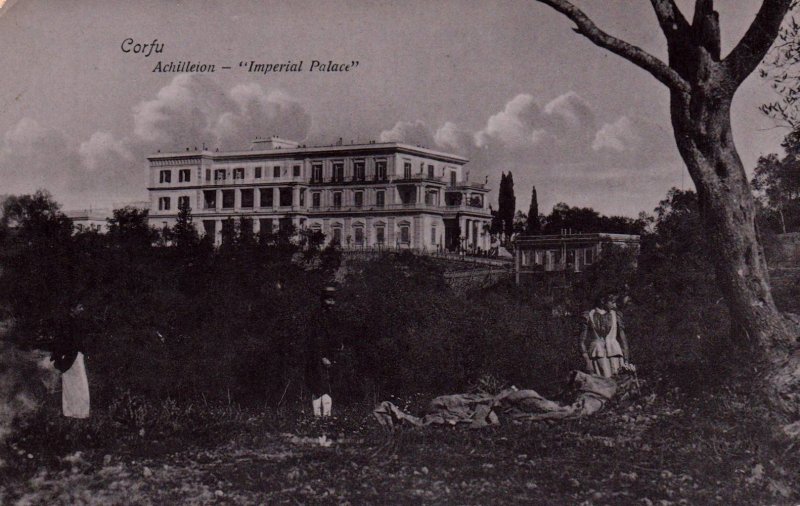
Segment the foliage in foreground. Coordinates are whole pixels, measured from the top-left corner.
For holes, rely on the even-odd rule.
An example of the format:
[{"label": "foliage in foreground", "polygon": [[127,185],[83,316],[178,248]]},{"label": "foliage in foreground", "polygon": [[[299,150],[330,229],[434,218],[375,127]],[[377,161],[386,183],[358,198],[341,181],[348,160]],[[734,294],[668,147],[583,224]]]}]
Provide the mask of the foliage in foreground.
[{"label": "foliage in foreground", "polygon": [[[731,379],[737,368],[735,349],[715,353],[715,337],[727,333],[727,324],[707,259],[702,253],[694,196],[675,191],[662,203],[653,235],[645,236],[637,270],[631,271],[629,254],[615,251],[567,289],[557,280],[531,288],[504,283],[459,297],[444,286],[440,266],[410,255],[390,256],[377,263],[352,264],[338,295],[332,331],[347,345],[337,354],[334,378],[338,402],[335,421],[309,420],[305,404],[293,402],[303,396],[304,338],[318,330],[319,290],[331,272],[297,261],[299,251],[286,240],[241,243],[216,252],[198,243],[181,250],[169,246],[127,248],[96,234],[79,234],[63,244],[50,244],[55,262],[74,253],[92,261],[72,265],[80,274],[61,277],[63,292],[78,295],[87,315],[78,324],[88,338],[94,415],[87,423],[57,417],[57,394],[45,399],[46,407],[20,423],[4,454],[8,498],[31,497],[65,505],[82,494],[103,493],[112,502],[118,489],[158,502],[219,499],[216,491],[238,503],[297,499],[378,502],[390,495],[398,502],[503,502],[496,490],[508,491],[509,502],[626,503],[646,498],[653,501],[782,503],[799,494],[791,479],[800,467],[795,455],[775,442],[745,381]],[[639,400],[614,405],[592,421],[514,425],[474,432],[429,429],[385,434],[372,423],[369,413],[374,401],[393,398],[417,413],[431,395],[513,383],[555,396],[568,370],[579,364],[575,343],[579,313],[597,293],[619,290],[633,299],[624,312],[640,377],[651,385]],[[10,335],[23,345],[28,335],[19,330],[48,324],[37,320],[20,325]],[[75,304],[75,299],[41,296],[44,304]],[[334,441],[327,447],[317,442],[322,433]]]},{"label": "foliage in foreground", "polygon": [[[139,216],[123,210],[115,215],[109,235],[83,232],[53,241],[48,234],[6,233],[0,259],[4,268],[0,281],[2,304],[15,320],[8,338],[26,348],[46,348],[66,332],[77,333],[85,342],[94,406],[107,407],[125,395],[183,402],[230,402],[262,406],[281,406],[306,397],[305,373],[309,339],[324,333],[343,347],[332,350],[332,386],[339,402],[374,401],[393,395],[466,391],[488,374],[500,383],[553,391],[570,369],[580,366],[575,344],[580,325],[579,316],[601,292],[613,290],[628,296],[631,304],[624,309],[634,362],[648,370],[670,372],[674,382],[698,384],[694,379],[736,368],[735,353],[720,361],[720,340],[729,325],[704,248],[695,194],[673,190],[658,208],[653,232],[644,235],[637,270],[630,252],[610,252],[580,279],[555,279],[530,287],[515,287],[509,282],[461,296],[445,287],[441,265],[412,255],[388,255],[376,262],[349,263],[332,316],[321,315],[319,295],[337,264],[335,249],[320,251],[318,238],[298,238],[288,234],[250,238],[235,236],[217,251],[184,229],[158,241]],[[42,219],[62,222],[56,206],[49,209]],[[86,309],[77,318],[69,312],[78,303]]]},{"label": "foliage in foreground", "polygon": [[146,414],[142,424],[119,416],[119,405],[84,422],[58,418],[54,410],[44,410],[21,429],[0,457],[8,464],[0,471],[0,502],[23,500],[36,504],[73,504],[91,500],[113,503],[201,503],[225,500],[238,504],[282,503],[291,501],[408,504],[428,503],[558,504],[794,504],[800,493],[795,477],[800,470],[799,455],[777,442],[763,422],[765,406],[753,401],[747,389],[716,386],[693,397],[677,389],[654,391],[646,386],[640,397],[614,402],[592,420],[511,424],[474,431],[432,427],[384,432],[371,418],[367,404],[337,410],[333,420],[315,420],[294,409],[246,409],[225,404],[176,407],[168,401],[134,408]]}]

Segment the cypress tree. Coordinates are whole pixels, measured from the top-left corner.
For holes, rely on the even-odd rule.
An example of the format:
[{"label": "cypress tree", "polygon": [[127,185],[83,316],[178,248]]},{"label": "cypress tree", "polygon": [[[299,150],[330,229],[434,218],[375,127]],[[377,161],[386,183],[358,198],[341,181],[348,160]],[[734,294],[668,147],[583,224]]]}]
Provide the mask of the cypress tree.
[{"label": "cypress tree", "polygon": [[505,228],[504,223],[506,212],[505,210],[507,206],[507,179],[505,173],[501,173],[500,183],[498,193],[498,207],[494,215],[493,226],[496,234],[500,234],[504,232]]},{"label": "cypress tree", "polygon": [[531,234],[539,234],[541,229],[541,224],[539,220],[538,201],[535,184],[532,188],[531,199],[527,220],[526,233]]},{"label": "cypress tree", "polygon": [[499,209],[500,217],[503,222],[503,227],[506,238],[510,238],[513,233],[513,227],[515,211],[515,198],[513,184],[513,176],[510,170],[505,179],[505,185],[501,185],[501,195],[503,195],[503,203]]}]

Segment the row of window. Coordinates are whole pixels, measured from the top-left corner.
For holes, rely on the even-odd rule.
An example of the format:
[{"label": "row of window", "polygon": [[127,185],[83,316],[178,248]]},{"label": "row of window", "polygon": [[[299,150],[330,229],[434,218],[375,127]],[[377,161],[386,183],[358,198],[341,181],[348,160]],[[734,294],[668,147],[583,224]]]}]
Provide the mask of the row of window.
[{"label": "row of window", "polygon": [[[240,208],[254,208],[256,200],[255,189],[251,188],[240,189]],[[293,189],[289,187],[279,188],[278,203],[280,207],[289,207],[295,205]],[[258,202],[260,208],[270,208],[274,206],[274,192],[272,188],[259,189]],[[226,209],[231,209],[235,207],[235,195],[236,189],[221,190],[221,208]],[[203,193],[204,203],[203,209],[217,209],[217,190],[205,190]],[[372,206],[381,208],[386,206],[386,191],[380,190],[374,193],[375,197]],[[365,191],[354,191],[352,206],[358,208],[365,206]],[[439,205],[439,192],[426,192],[424,196],[424,204],[435,206]],[[332,200],[329,205],[334,208],[341,208],[343,204],[343,193],[339,191],[331,192]],[[311,209],[318,209],[322,207],[322,192],[311,192]],[[170,210],[170,197],[160,197],[159,202],[159,210]],[[189,206],[189,196],[178,197],[178,210],[184,205]],[[413,204],[415,200],[409,195],[401,193],[401,203]],[[300,188],[299,193],[299,206],[305,206],[305,188]],[[180,204],[183,199],[186,204]]]},{"label": "row of window", "polygon": [[[342,227],[332,227],[331,232],[331,238],[334,243],[343,244],[352,241],[355,245],[360,246],[365,244],[365,229],[361,226],[357,226],[353,228],[353,237],[348,237],[346,241],[342,240]],[[402,225],[398,227],[398,234],[397,241],[401,244],[410,244],[410,227],[407,225]],[[386,233],[385,226],[380,225],[375,228],[375,241],[377,245],[382,245],[386,243]],[[436,227],[432,227],[432,240],[435,245],[436,239]]]},{"label": "row of window", "polygon": [[[365,162],[362,160],[357,160],[353,162],[353,168],[352,181],[366,181],[366,175]],[[333,162],[330,181],[335,182],[345,182],[345,177],[344,162]],[[384,159],[375,161],[375,171],[373,179],[377,181],[384,181],[388,179],[387,174],[387,163]],[[311,182],[323,182],[324,178],[324,171],[322,162],[312,163]]]},{"label": "row of window", "polygon": [[[158,200],[158,210],[171,210],[171,197],[160,197]],[[177,198],[177,209],[189,208],[190,204],[189,196],[181,196]]]},{"label": "row of window", "polygon": [[[253,208],[255,203],[255,193],[253,188],[240,189],[240,208]],[[292,188],[279,188],[278,198],[280,207],[289,207],[294,205],[294,197]],[[270,188],[259,191],[259,208],[270,208],[274,206],[274,190]],[[231,209],[235,207],[235,189],[221,190],[221,209]],[[217,209],[217,190],[205,190],[203,194],[204,202],[204,209]],[[375,195],[375,207],[385,207],[385,191],[377,191]],[[364,191],[356,191],[354,195],[354,207],[360,207],[364,206]],[[171,210],[170,197],[159,197],[159,210]],[[332,204],[334,208],[342,207],[342,192],[334,192],[332,196],[333,200]],[[321,192],[313,192],[311,206],[316,209],[321,207]],[[178,208],[189,205],[189,196],[178,197]],[[299,206],[305,206],[305,189],[299,189]]]},{"label": "row of window", "polygon": [[[364,191],[357,191],[353,193],[353,207],[364,207]],[[337,208],[342,207],[342,202],[343,196],[342,192],[332,192],[332,207]],[[385,207],[385,191],[377,191],[375,194],[375,207]],[[321,192],[312,192],[312,208],[321,208]]]},{"label": "row of window", "polygon": [[[435,171],[435,166],[431,164],[427,164],[427,172],[425,172],[425,163],[421,161],[419,170],[417,174],[419,176],[425,175],[428,178],[433,180],[436,176]],[[404,178],[408,179],[413,177],[412,170],[412,163],[409,161],[404,161],[404,170],[403,174]],[[457,171],[451,170],[449,174],[450,182],[450,186],[455,186],[457,182]]]},{"label": "row of window", "polygon": [[[237,190],[240,194],[240,208],[255,208],[255,190],[251,188]],[[265,208],[274,207],[274,193],[272,188],[259,190],[259,207]],[[294,205],[294,197],[292,188],[279,188],[279,206],[288,207]],[[204,198],[204,209],[215,209],[217,205],[217,190],[205,190],[203,194]],[[221,191],[223,209],[235,208],[235,189]],[[354,191],[353,196],[353,206],[358,208],[365,206],[365,196],[363,191]],[[375,191],[374,207],[385,207],[386,203],[385,191]],[[322,207],[322,192],[311,192],[311,207],[315,209]],[[343,204],[343,192],[333,192],[331,207],[340,208]],[[424,202],[428,205],[438,205],[438,193],[426,193]],[[160,197],[159,202],[159,210],[171,210],[170,197]],[[184,205],[189,206],[189,196],[178,197],[178,210]],[[299,206],[305,206],[305,189],[300,188],[299,193]]]},{"label": "row of window", "polygon": [[[213,169],[213,181],[223,181],[227,179],[231,169]],[[288,176],[289,172],[289,168],[275,165],[272,169],[272,178],[278,178]],[[247,176],[245,168],[234,168],[232,171],[232,178],[235,180],[244,180]],[[253,170],[253,179],[261,179],[265,174],[261,167],[255,167]],[[292,173],[292,177],[301,177],[301,165],[296,165],[291,168]],[[212,181],[212,169],[206,169],[205,176],[205,181]]]},{"label": "row of window", "polygon": [[[178,172],[178,182],[191,182],[191,169],[179,169]],[[159,183],[172,183],[172,170],[161,170],[159,176]]]},{"label": "row of window", "polygon": [[[213,169],[213,181],[223,181],[227,179],[231,169]],[[178,172],[178,182],[182,183],[191,181],[191,169],[180,169]],[[161,170],[159,174],[159,183],[172,183],[172,170]],[[243,180],[246,176],[246,168],[235,168],[231,171],[233,180]],[[272,177],[277,178],[288,175],[288,168],[283,168],[280,166],[273,166]],[[301,165],[296,165],[291,168],[293,177],[300,177],[301,173]],[[253,176],[256,180],[262,178],[262,167],[254,167]],[[212,169],[206,169],[205,174],[205,181],[212,181]]]},{"label": "row of window", "polygon": [[[289,174],[289,168],[280,166],[272,166],[272,178],[278,178],[290,175]],[[217,181],[226,179],[228,173],[228,169],[214,169],[214,180]],[[233,171],[233,179],[246,179],[246,168],[235,168]],[[261,179],[265,173],[262,169],[262,167],[255,167],[253,170],[253,179]],[[301,165],[294,165],[291,169],[291,173],[292,177],[301,177]],[[206,169],[206,181],[211,181],[211,169]]]},{"label": "row of window", "polygon": [[[365,161],[353,161],[352,181],[366,181]],[[333,162],[332,167],[331,182],[345,182],[344,162]],[[374,180],[383,181],[387,179],[386,160],[376,161]],[[323,182],[323,163],[313,163],[312,168],[311,182]],[[231,169],[213,169],[213,181],[223,181],[227,179]],[[289,168],[275,165],[272,169],[272,178],[278,178],[288,175]],[[191,169],[179,169],[178,174],[178,182],[191,182]],[[241,167],[232,169],[232,179],[237,180],[242,180],[246,178],[246,168]],[[159,183],[172,183],[172,170],[161,170],[159,176]],[[404,162],[404,178],[408,179],[413,177],[411,162]],[[435,167],[431,164],[427,164],[427,178],[435,179]],[[260,166],[253,169],[253,179],[261,179],[264,172]],[[301,165],[294,165],[291,169],[293,177],[301,177]],[[212,169],[205,169],[205,181],[212,182]],[[455,186],[457,177],[455,171],[450,171],[450,184]],[[421,163],[419,175],[424,174],[425,164]]]},{"label": "row of window", "polygon": [[[247,189],[240,189],[240,208],[253,208],[255,203],[255,193],[253,188]],[[294,197],[292,188],[279,188],[278,201],[280,207],[289,207],[294,205]],[[235,190],[221,190],[221,209],[231,209],[235,207]],[[272,188],[259,191],[259,207],[274,207],[274,192]],[[204,209],[213,209],[217,208],[217,190],[207,190],[203,192],[204,204]],[[305,206],[305,190],[300,188],[299,195],[299,206]]]},{"label": "row of window", "polygon": [[[363,245],[365,241],[365,230],[363,226],[355,226],[353,229],[353,236],[344,241],[342,236],[343,234],[341,226],[334,226],[331,230],[332,240],[339,244],[352,241],[357,245]],[[406,244],[410,244],[410,227],[407,225],[399,225],[398,243]],[[259,218],[259,228],[263,232],[273,232],[276,220],[272,218]],[[385,244],[386,232],[386,227],[382,225],[375,227],[376,243],[380,245]],[[205,234],[214,236],[216,232],[216,220],[203,220],[203,225]],[[253,232],[253,219],[242,218],[239,225],[242,231]],[[283,230],[291,226],[291,218],[279,218],[277,222],[279,229]],[[232,223],[228,221],[222,221],[223,233],[226,227],[232,226]],[[435,244],[436,238],[436,227],[432,227],[432,240]],[[312,229],[319,230],[318,226]]]},{"label": "row of window", "polygon": [[522,264],[526,266],[531,265],[536,265],[551,266],[563,263],[572,264],[581,263],[585,265],[591,265],[595,260],[595,247],[571,249],[566,250],[566,257],[564,257],[561,249],[543,250],[523,251],[522,256]]},{"label": "row of window", "polygon": [[[261,232],[267,232],[271,233],[275,230],[274,226],[276,221],[279,229],[284,230],[291,228],[292,224],[291,218],[280,218],[276,220],[272,218],[262,218],[258,220]],[[202,220],[205,234],[214,237],[216,233],[216,220]],[[253,233],[253,219],[246,218],[242,218],[239,223],[240,231]],[[222,228],[223,238],[228,232],[232,232],[229,227],[235,226],[232,221],[227,220],[222,222]],[[304,220],[301,219],[301,228],[304,224]]]},{"label": "row of window", "polygon": [[[351,245],[352,242],[357,246],[365,245],[365,228],[362,223],[353,226],[353,235],[343,238],[343,229],[340,224],[336,224],[331,227],[331,240],[336,243]],[[260,232],[273,232],[277,221],[278,229],[284,230],[292,226],[292,218],[259,218]],[[398,233],[395,240],[400,244],[411,244],[410,225],[402,223],[398,227]],[[380,245],[386,244],[386,225],[378,224],[375,228],[375,244]],[[216,233],[217,220],[203,220],[204,233],[213,237]],[[242,218],[239,223],[240,230],[253,233],[253,218]],[[431,244],[437,244],[439,240],[438,229],[434,224],[431,228]],[[233,226],[233,222],[227,220],[222,222],[222,231],[224,236],[227,227]],[[320,225],[315,225],[310,229],[321,231]],[[301,227],[305,226],[305,220],[301,220]]]}]

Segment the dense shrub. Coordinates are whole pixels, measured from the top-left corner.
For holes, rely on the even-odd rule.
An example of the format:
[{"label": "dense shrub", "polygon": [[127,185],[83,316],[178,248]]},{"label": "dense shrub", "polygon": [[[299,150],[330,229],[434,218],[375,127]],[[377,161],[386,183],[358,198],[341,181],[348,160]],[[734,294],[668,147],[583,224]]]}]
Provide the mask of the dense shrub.
[{"label": "dense shrub", "polygon": [[[717,285],[700,218],[696,193],[672,189],[656,209],[652,230],[642,230],[640,251],[605,246],[602,258],[581,274],[557,273],[537,277],[537,282],[519,289],[524,293],[508,293],[509,307],[513,307],[513,300],[529,299],[532,306],[559,314],[568,314],[572,325],[566,325],[559,331],[577,336],[581,313],[589,309],[598,295],[611,291],[621,294],[626,302],[622,308],[633,361],[643,373],[663,377],[670,383],[696,388],[712,381],[723,380],[730,371],[743,368],[750,354],[732,348],[728,337],[732,328],[726,306]],[[568,363],[579,368],[576,343],[565,340],[560,348],[569,358]]]},{"label": "dense shrub", "polygon": [[[306,391],[305,370],[308,340],[324,334],[344,347],[331,349],[331,385],[340,400],[374,400],[382,395],[464,390],[485,374],[492,374],[507,382],[527,385],[547,380],[567,368],[564,351],[574,338],[555,324],[548,314],[533,312],[525,301],[514,301],[513,294],[477,294],[468,301],[446,288],[440,267],[412,255],[388,255],[375,261],[350,265],[337,296],[337,307],[329,316],[321,313],[319,295],[323,285],[331,280],[331,252],[323,252],[310,262],[300,259],[298,250],[268,242],[230,246],[217,251],[200,247],[183,251],[171,247],[123,248],[96,234],[77,234],[70,246],[81,255],[82,275],[69,281],[69,293],[80,294],[63,306],[59,322],[33,320],[12,330],[10,338],[27,347],[45,347],[65,330],[80,334],[87,355],[95,405],[117,405],[122,394],[150,398],[197,399],[273,405],[300,398]],[[69,314],[68,307],[80,302],[86,310],[77,317]],[[32,339],[25,329],[35,328],[48,339]],[[22,322],[31,313],[11,304]]]},{"label": "dense shrub", "polygon": [[[636,270],[632,251],[609,251],[584,275],[518,288],[509,281],[461,296],[446,288],[440,264],[409,254],[388,254],[372,262],[348,262],[345,270],[338,271],[339,290],[334,311],[322,312],[319,293],[331,280],[341,258],[335,249],[319,250],[320,237],[287,233],[250,238],[233,235],[218,251],[205,241],[186,240],[175,246],[140,227],[146,217],[126,212],[115,216],[113,233],[105,235],[83,232],[54,241],[34,233],[23,242],[15,231],[4,231],[0,302],[16,320],[7,338],[24,347],[46,349],[67,333],[78,334],[87,353],[94,405],[118,406],[121,396],[274,406],[307,397],[306,373],[310,341],[324,339],[332,362],[330,381],[338,400],[372,401],[394,395],[464,391],[490,375],[496,382],[553,391],[571,368],[581,367],[577,344],[581,314],[598,294],[612,289],[630,296],[631,304],[623,309],[634,361],[646,371],[664,371],[679,379],[717,372],[722,365],[735,367],[736,354],[721,347],[721,339],[730,327],[703,248],[694,195],[676,190],[660,206],[654,231],[644,236]],[[79,303],[86,309],[77,316],[70,310]]]}]

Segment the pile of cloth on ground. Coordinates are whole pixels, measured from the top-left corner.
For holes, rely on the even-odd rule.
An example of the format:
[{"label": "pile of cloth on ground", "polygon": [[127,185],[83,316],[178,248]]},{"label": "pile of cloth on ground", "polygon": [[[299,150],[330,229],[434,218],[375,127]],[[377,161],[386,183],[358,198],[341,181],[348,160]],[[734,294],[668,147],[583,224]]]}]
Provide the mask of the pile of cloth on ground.
[{"label": "pile of cloth on ground", "polygon": [[501,419],[529,421],[575,419],[591,415],[601,410],[609,400],[624,393],[626,395],[634,388],[638,388],[638,380],[630,376],[618,376],[612,379],[588,374],[580,371],[575,371],[570,374],[569,390],[572,401],[567,403],[561,403],[546,399],[535,391],[530,389],[508,388],[495,395],[479,393],[471,394],[458,394],[441,396],[431,400],[424,416],[418,417],[404,412],[391,402],[385,401],[379,404],[373,412],[379,424],[386,427],[402,426],[459,425],[476,428],[500,424]]}]

